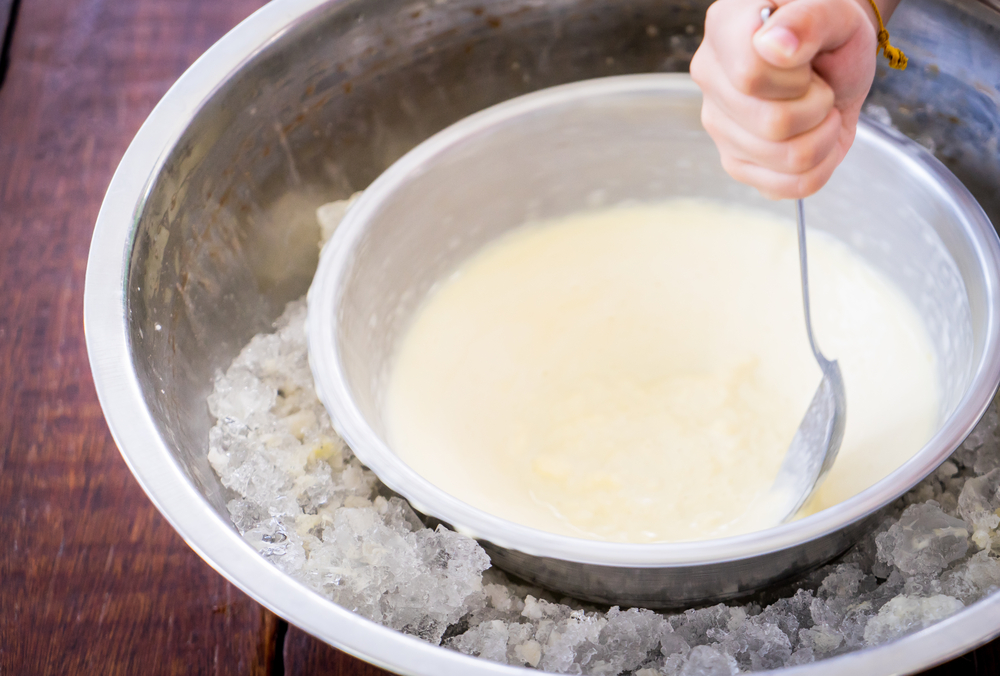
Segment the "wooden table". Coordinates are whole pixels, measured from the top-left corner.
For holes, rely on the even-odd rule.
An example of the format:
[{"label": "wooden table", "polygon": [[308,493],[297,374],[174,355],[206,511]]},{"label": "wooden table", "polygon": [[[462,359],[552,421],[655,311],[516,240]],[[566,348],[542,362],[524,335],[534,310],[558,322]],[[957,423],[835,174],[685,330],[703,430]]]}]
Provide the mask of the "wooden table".
[{"label": "wooden table", "polygon": [[[93,388],[83,337],[82,310],[84,276],[90,238],[102,197],[118,162],[144,118],[176,78],[215,40],[262,4],[262,0],[34,0],[23,2],[13,27],[9,71],[0,92],[0,543],[0,674],[333,674],[374,676],[387,673],[338,652],[269,613],[223,579],[193,553],[153,507],[132,478],[110,437]],[[1000,642],[995,643],[927,673],[937,675],[999,674]],[[2,0],[0,11],[7,12],[13,2]]]}]

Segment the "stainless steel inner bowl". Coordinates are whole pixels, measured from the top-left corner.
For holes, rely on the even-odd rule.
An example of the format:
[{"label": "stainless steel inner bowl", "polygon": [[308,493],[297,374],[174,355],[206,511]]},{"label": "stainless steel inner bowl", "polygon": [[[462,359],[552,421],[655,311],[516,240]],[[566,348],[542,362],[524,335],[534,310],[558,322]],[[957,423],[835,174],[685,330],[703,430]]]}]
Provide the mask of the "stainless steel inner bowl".
[{"label": "stainless steel inner bowl", "polygon": [[[172,525],[209,564],[262,604],[315,636],[394,672],[424,676],[514,675],[529,672],[456,653],[371,623],[298,584],[261,557],[234,529],[226,508],[227,495],[205,458],[211,421],[205,402],[213,377],[255,333],[269,329],[286,302],[306,293],[317,262],[315,207],[367,186],[402,154],[449,124],[493,104],[544,87],[606,75],[684,70],[697,44],[707,1],[633,0],[447,0],[273,0],[212,47],[168,92],[136,135],[113,179],[96,225],[86,279],[85,324],[94,381],[111,430],[137,480]],[[870,98],[901,129],[921,139],[967,185],[995,222],[1000,222],[1000,166],[995,149],[1000,127],[995,63],[1000,56],[1000,14],[970,0],[906,0],[891,19],[892,40],[910,55],[910,68],[902,75],[881,70]],[[940,623],[891,644],[784,671],[782,675],[830,676],[853,672],[879,676],[911,672],[962,653],[1000,633],[1000,594],[994,594]]]},{"label": "stainless steel inner bowl", "polygon": [[528,580],[574,596],[601,603],[661,607],[732,599],[817,565],[843,552],[864,529],[865,519],[916,484],[954,451],[983,414],[1000,379],[1000,327],[997,315],[1000,285],[1000,245],[989,221],[965,188],[920,145],[863,121],[854,147],[827,187],[807,201],[810,227],[827,231],[853,248],[906,292],[923,317],[935,347],[944,397],[937,433],[902,468],[855,497],[815,515],[761,532],[711,541],[643,545],[600,542],[547,533],[504,520],[459,501],[421,477],[394,454],[386,441],[381,402],[398,342],[427,291],[488,241],[530,220],[558,217],[594,206],[694,196],[775,211],[791,219],[791,202],[769,202],[725,175],[712,142],[700,126],[700,91],[685,74],[653,74],[602,78],[543,90],[493,107],[451,126],[408,153],[374,182],[352,208],[324,250],[309,296],[309,348],[317,389],[337,428],[359,458],[417,509],[481,540],[495,563]]}]

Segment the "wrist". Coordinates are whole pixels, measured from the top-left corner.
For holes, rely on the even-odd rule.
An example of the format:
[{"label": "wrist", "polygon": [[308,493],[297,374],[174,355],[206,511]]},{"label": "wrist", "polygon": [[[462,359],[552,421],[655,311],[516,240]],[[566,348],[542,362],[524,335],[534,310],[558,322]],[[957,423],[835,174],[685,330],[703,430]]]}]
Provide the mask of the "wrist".
[{"label": "wrist", "polygon": [[[883,22],[887,24],[891,16],[901,0],[872,0],[877,7]],[[876,13],[869,0],[855,0],[862,9],[873,27],[876,34],[879,32],[879,22]]]}]

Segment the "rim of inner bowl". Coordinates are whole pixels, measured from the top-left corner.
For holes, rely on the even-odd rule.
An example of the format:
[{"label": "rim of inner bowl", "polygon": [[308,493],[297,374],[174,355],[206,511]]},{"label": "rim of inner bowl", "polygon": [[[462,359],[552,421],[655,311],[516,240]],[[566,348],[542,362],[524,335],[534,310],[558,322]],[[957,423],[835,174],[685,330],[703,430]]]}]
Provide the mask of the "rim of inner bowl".
[{"label": "rim of inner bowl", "polygon": [[[131,251],[146,190],[191,118],[211,98],[217,88],[270,42],[322,5],[337,7],[343,0],[272,0],[219,40],[180,77],[153,110],[132,141],[112,179],[96,223],[87,267],[84,300],[85,334],[95,387],[111,432],[126,464],[157,509],[200,557],[243,592],[297,626],[328,643],[379,666],[408,676],[535,675],[537,670],[496,663],[441,648],[362,618],[301,584],[259,555],[235,530],[231,522],[217,513],[180,467],[154,421],[140,389],[129,345],[126,298]],[[779,671],[759,672],[784,676],[836,676],[851,670],[875,676],[910,673],[965,653],[991,639],[1000,629],[995,620],[1000,609],[1000,594],[993,594],[951,617],[889,644]]]},{"label": "rim of inner bowl", "polygon": [[365,190],[345,216],[321,254],[319,266],[308,295],[308,354],[319,394],[338,431],[360,459],[374,471],[385,484],[408,499],[416,509],[447,522],[461,532],[527,554],[598,565],[638,567],[686,566],[743,559],[791,547],[827,535],[876,511],[914,486],[954,451],[975,426],[987,408],[1000,380],[1000,347],[995,302],[1000,284],[1000,242],[988,218],[966,188],[928,152],[902,135],[862,120],[857,140],[881,147],[954,207],[952,213],[971,241],[986,284],[987,312],[984,349],[965,394],[939,430],[912,458],[883,480],[834,507],[802,519],[759,532],[711,540],[671,543],[637,544],[594,541],[549,533],[500,518],[464,503],[432,484],[398,458],[367,422],[353,400],[345,376],[336,339],[339,318],[336,309],[356,247],[368,223],[392,193],[437,156],[467,139],[521,116],[602,97],[660,95],[700,98],[701,92],[687,74],[643,74],[606,77],[560,85],[508,100],[469,116],[427,139],[394,163]]}]

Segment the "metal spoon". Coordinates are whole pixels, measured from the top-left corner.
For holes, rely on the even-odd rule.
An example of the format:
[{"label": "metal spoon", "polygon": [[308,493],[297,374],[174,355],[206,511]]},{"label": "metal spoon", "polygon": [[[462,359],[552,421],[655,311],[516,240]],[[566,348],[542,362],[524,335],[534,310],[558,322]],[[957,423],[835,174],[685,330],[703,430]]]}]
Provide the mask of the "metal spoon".
[{"label": "metal spoon", "polygon": [[823,373],[823,378],[790,445],[778,474],[769,492],[775,513],[782,515],[778,520],[783,522],[792,518],[826,476],[836,457],[842,441],[846,422],[846,397],[840,368],[836,360],[827,360],[818,348],[812,329],[809,297],[807,255],[803,200],[798,198],[796,208],[801,280],[805,321],[810,347]]},{"label": "metal spoon", "polygon": [[768,525],[786,522],[794,516],[825,477],[833,463],[842,442],[846,420],[846,399],[842,376],[837,362],[826,359],[818,348],[812,331],[808,285],[808,275],[803,202],[800,198],[797,202],[797,222],[801,280],[805,321],[810,346],[823,374],[822,380],[790,444],[776,478],[770,489],[749,505],[746,511],[729,525],[732,532],[749,532]]},{"label": "metal spoon", "polygon": [[[826,359],[817,346],[812,329],[808,285],[808,271],[803,199],[797,199],[796,214],[804,315],[810,347],[823,373],[823,378],[791,442],[777,476],[769,491],[749,505],[747,511],[733,523],[742,530],[748,523],[752,528],[763,524],[787,522],[794,516],[826,476],[836,457],[842,441],[846,422],[846,399],[842,376],[837,362]],[[761,10],[761,22],[765,24],[773,13],[773,8],[766,7]]]}]

